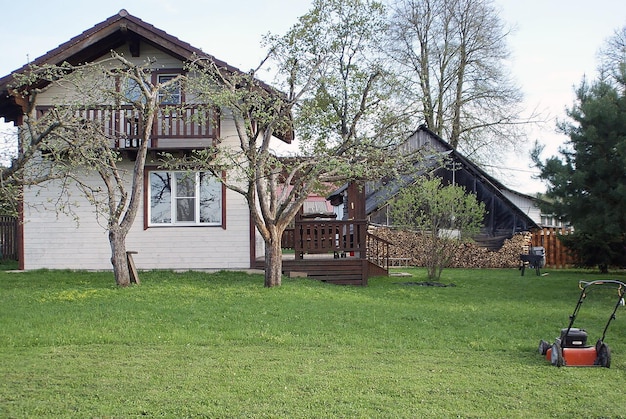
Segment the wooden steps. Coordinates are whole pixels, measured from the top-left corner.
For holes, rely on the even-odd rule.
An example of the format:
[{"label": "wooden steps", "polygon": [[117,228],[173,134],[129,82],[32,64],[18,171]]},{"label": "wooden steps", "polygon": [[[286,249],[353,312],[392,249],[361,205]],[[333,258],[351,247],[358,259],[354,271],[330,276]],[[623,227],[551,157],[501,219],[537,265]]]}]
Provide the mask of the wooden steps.
[{"label": "wooden steps", "polygon": [[367,281],[369,276],[382,275],[388,275],[385,270],[364,259],[354,258],[346,258],[344,259],[333,259],[287,260],[283,260],[283,273],[288,276],[291,273],[303,273],[309,278],[340,285],[352,285],[367,286]]}]

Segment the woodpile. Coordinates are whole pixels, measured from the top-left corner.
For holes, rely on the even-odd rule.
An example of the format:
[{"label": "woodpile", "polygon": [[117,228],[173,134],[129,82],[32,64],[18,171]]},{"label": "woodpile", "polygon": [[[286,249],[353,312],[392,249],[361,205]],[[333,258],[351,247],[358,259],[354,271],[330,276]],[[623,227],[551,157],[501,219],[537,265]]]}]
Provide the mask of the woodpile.
[{"label": "woodpile", "polygon": [[[518,268],[520,264],[520,254],[527,253],[531,238],[531,233],[515,234],[512,238],[505,240],[503,245],[497,252],[479,246],[474,243],[460,242],[452,250],[452,261],[448,267],[465,268]],[[393,243],[389,250],[391,260],[406,260],[408,266],[425,266],[424,256],[426,252],[427,241],[422,233],[390,229],[383,227],[378,227],[372,233]]]}]

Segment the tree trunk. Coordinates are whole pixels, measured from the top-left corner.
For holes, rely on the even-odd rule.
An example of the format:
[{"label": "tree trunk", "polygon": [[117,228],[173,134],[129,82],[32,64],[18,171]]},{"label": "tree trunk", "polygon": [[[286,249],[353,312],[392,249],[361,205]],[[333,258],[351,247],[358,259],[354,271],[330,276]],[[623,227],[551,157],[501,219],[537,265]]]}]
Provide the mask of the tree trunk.
[{"label": "tree trunk", "polygon": [[281,286],[282,276],[282,260],[281,237],[273,237],[276,233],[274,232],[271,236],[269,241],[266,240],[265,245],[265,279],[264,286],[267,287]]},{"label": "tree trunk", "polygon": [[130,274],[126,252],[125,235],[118,231],[113,230],[109,230],[109,238],[112,254],[111,261],[113,268],[116,284],[121,287],[126,287],[130,285]]}]

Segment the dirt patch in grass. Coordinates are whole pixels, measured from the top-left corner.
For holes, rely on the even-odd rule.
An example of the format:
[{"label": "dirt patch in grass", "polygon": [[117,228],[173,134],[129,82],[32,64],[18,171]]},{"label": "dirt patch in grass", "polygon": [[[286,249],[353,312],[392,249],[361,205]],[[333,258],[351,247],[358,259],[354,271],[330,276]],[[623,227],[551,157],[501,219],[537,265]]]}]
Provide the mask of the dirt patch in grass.
[{"label": "dirt patch in grass", "polygon": [[438,282],[426,281],[424,282],[405,282],[397,283],[395,284],[410,286],[419,286],[438,287],[456,287],[455,283],[446,284]]}]

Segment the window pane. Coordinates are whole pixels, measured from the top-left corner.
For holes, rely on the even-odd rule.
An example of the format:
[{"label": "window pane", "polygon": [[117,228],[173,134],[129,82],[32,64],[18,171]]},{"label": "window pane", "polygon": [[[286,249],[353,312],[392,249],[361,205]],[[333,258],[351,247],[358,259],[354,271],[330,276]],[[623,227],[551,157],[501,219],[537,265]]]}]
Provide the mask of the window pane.
[{"label": "window pane", "polygon": [[[179,83],[175,83],[171,85],[166,89],[162,89],[159,94],[159,99],[161,104],[181,104],[181,91]],[[158,80],[159,84],[161,84],[173,79],[178,75],[159,75]]]},{"label": "window pane", "polygon": [[196,177],[195,173],[181,172],[176,172],[176,193],[177,197],[195,197],[195,183]]},{"label": "window pane", "polygon": [[196,174],[189,172],[175,172],[176,180],[176,221],[181,222],[191,222],[195,221],[195,216]]},{"label": "window pane", "polygon": [[176,201],[176,221],[181,222],[193,222],[195,219],[195,198],[178,198]]},{"label": "window pane", "polygon": [[205,223],[222,223],[222,217],[221,200],[222,198],[222,186],[220,181],[208,173],[200,173],[200,222]]},{"label": "window pane", "polygon": [[171,212],[171,174],[168,172],[150,172],[150,189],[151,223],[171,223],[172,219]]},{"label": "window pane", "polygon": [[140,85],[133,79],[127,78],[125,80],[124,93],[124,97],[128,100],[126,101],[130,103],[141,100],[141,102],[145,102],[145,99],[142,94]]}]

